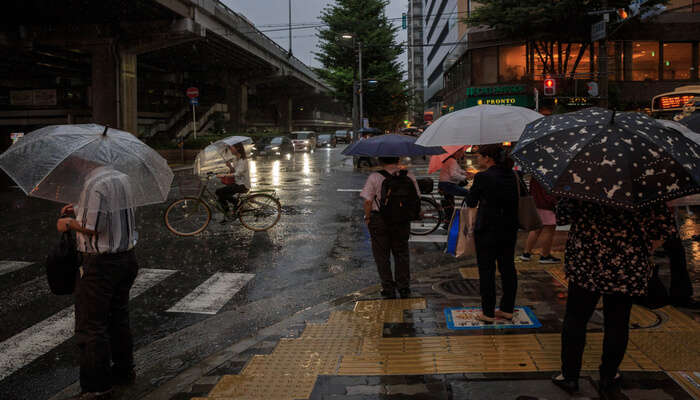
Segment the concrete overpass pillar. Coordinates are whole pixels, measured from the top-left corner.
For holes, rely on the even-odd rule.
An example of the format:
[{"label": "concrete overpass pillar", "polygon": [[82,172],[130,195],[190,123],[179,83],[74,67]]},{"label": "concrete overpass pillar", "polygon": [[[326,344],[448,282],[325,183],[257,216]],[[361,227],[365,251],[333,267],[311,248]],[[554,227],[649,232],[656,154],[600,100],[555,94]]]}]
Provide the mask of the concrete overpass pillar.
[{"label": "concrete overpass pillar", "polygon": [[137,55],[122,52],[118,57],[113,46],[109,45],[101,45],[92,48],[92,78],[91,100],[93,121],[97,123],[125,130],[137,135]]},{"label": "concrete overpass pillar", "polygon": [[292,123],[292,118],[293,114],[292,110],[293,104],[291,96],[287,95],[282,95],[278,100],[278,112],[280,117],[279,121],[281,132],[290,132],[293,130]]},{"label": "concrete overpass pillar", "polygon": [[226,88],[226,100],[230,117],[229,128],[235,132],[244,132],[247,127],[248,97],[248,86],[244,83],[228,85]]}]

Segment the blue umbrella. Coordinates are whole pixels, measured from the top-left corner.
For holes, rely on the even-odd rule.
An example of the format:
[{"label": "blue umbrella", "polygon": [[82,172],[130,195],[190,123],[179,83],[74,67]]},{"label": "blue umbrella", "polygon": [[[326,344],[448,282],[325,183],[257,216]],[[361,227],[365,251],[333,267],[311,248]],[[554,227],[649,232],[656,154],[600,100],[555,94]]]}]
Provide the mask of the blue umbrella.
[{"label": "blue umbrella", "polygon": [[442,147],[426,147],[415,144],[416,138],[408,136],[393,134],[387,134],[360,141],[346,148],[341,154],[374,157],[393,157],[410,156],[437,155],[445,152]]}]

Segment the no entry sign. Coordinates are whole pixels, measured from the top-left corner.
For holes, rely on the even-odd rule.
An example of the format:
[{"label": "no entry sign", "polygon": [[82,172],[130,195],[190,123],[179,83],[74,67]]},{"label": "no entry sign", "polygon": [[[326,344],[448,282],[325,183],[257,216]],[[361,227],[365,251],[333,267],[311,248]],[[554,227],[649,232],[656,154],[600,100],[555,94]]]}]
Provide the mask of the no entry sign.
[{"label": "no entry sign", "polygon": [[199,92],[198,88],[194,87],[191,87],[187,89],[186,92],[187,97],[191,98],[195,98],[199,97]]}]

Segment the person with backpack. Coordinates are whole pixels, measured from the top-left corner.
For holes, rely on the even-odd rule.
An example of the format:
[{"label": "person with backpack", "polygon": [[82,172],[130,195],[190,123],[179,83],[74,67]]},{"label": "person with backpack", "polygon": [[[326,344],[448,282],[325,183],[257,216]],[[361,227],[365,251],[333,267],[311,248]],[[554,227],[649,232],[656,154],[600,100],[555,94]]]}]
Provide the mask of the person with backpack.
[{"label": "person with backpack", "polygon": [[[402,298],[410,297],[410,263],[408,242],[410,234],[410,222],[419,218],[420,210],[420,192],[415,176],[399,166],[399,157],[378,157],[383,170],[370,174],[360,195],[364,201],[364,220],[371,235],[372,250],[382,286],[381,295],[386,298],[396,298],[396,289]],[[395,274],[391,269],[391,254],[393,254],[395,267]]]}]

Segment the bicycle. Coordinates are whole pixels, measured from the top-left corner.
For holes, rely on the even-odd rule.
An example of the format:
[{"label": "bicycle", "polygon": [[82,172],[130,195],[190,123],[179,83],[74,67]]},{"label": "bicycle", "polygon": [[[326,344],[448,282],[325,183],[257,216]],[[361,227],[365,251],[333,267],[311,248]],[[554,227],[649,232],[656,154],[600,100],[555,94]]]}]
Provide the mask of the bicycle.
[{"label": "bicycle", "polygon": [[[418,180],[418,182],[421,194],[420,199],[421,208],[420,219],[411,222],[410,233],[414,235],[422,236],[431,234],[439,228],[440,224],[446,221],[449,216],[446,215],[446,209],[454,209],[454,200],[445,207],[438,201],[433,193],[433,180],[430,178],[423,178]],[[442,191],[438,192],[447,200]]]},{"label": "bicycle", "polygon": [[[200,187],[196,196],[184,197],[173,202],[166,209],[164,219],[166,227],[174,234],[180,236],[193,236],[205,230],[211,221],[211,209],[213,208],[225,214],[215,195],[208,188],[208,183],[214,175],[209,172],[203,184],[197,177]],[[265,231],[276,225],[281,216],[281,205],[274,190],[257,190],[238,195],[238,206],[229,214],[239,220],[244,227],[253,231]]]}]

